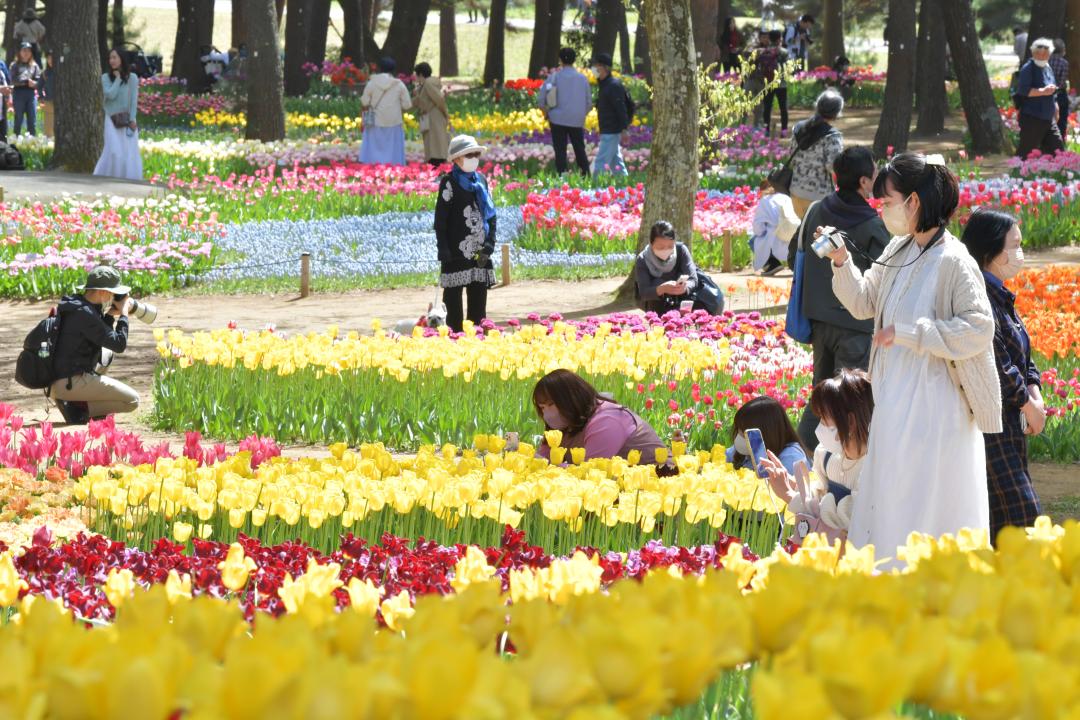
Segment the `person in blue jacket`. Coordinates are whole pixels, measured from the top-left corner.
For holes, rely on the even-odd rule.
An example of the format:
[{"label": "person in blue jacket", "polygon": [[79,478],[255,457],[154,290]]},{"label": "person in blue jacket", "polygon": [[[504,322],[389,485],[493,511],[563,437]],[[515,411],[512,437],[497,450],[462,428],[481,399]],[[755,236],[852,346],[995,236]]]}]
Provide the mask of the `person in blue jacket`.
[{"label": "person in blue jacket", "polygon": [[1018,120],[1020,128],[1020,136],[1017,149],[1017,156],[1024,160],[1033,150],[1038,149],[1044,154],[1051,154],[1065,147],[1056,120],[1058,109],[1056,97],[1057,87],[1049,61],[1054,42],[1046,38],[1039,38],[1031,44],[1032,57],[1020,68],[1015,94],[1018,104]]}]

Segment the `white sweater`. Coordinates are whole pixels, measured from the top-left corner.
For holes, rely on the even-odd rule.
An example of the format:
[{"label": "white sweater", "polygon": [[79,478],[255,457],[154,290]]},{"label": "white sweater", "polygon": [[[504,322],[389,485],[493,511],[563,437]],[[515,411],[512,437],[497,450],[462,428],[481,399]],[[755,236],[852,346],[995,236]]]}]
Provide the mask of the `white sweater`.
[{"label": "white sweater", "polygon": [[[895,342],[921,353],[928,353],[946,360],[950,377],[961,390],[980,431],[984,433],[1002,432],[1002,405],[1000,385],[993,349],[995,324],[983,277],[977,264],[960,241],[946,231],[943,238],[935,306],[936,320],[921,318],[915,325],[897,324]],[[863,275],[849,257],[843,266],[837,267],[833,264],[833,291],[855,319],[874,318],[874,333],[881,329],[881,311],[898,273],[898,268],[875,264]],[[910,236],[894,237],[879,259],[882,263],[899,265],[900,261],[890,262],[906,245]],[[874,366],[876,346],[871,350],[870,367]]]}]

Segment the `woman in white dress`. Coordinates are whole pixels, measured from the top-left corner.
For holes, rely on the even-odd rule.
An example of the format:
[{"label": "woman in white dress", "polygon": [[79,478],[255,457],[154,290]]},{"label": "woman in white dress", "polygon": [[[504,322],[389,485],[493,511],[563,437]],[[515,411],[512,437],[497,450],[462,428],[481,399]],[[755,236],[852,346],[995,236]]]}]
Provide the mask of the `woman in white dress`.
[{"label": "woman in white dress", "polygon": [[93,174],[136,180],[142,180],[143,169],[138,144],[137,110],[139,77],[131,72],[126,55],[114,48],[109,55],[110,72],[102,74],[105,113],[104,134],[104,147]]},{"label": "woman in white dress", "polygon": [[856,319],[874,318],[874,345],[870,355],[875,411],[848,538],[857,546],[874,545],[879,558],[893,558],[912,531],[938,536],[965,528],[988,529],[989,516],[983,433],[1001,431],[1001,399],[993,353],[994,319],[980,270],[963,245],[945,229],[958,204],[958,182],[940,157],[903,152],[884,167],[875,183],[875,195],[883,200],[883,220],[893,238],[879,260],[863,275],[851,260],[846,246],[832,252],[834,293]]}]

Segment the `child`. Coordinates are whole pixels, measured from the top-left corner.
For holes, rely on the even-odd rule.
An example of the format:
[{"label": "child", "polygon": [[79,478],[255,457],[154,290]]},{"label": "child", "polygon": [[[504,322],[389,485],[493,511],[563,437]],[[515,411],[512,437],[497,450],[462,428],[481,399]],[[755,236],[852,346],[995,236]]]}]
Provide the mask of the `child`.
[{"label": "child", "polygon": [[793,477],[791,469],[777,457],[770,457],[761,463],[768,473],[770,484],[776,494],[789,500],[789,509],[802,519],[796,526],[796,539],[799,543],[809,531],[823,532],[830,537],[846,538],[863,458],[866,454],[874,403],[870,381],[866,373],[860,370],[843,369],[833,378],[822,381],[814,387],[809,404],[821,420],[816,432],[819,443],[814,453],[814,478],[804,491]]},{"label": "child", "polygon": [[791,198],[785,194],[773,192],[766,178],[760,185],[760,196],[752,223],[752,233],[749,242],[753,254],[753,269],[766,276],[775,275],[783,266],[783,262],[788,256],[788,244],[799,224],[799,219],[793,208]]},{"label": "child", "polygon": [[745,433],[746,429],[757,428],[761,432],[766,448],[789,473],[793,473],[795,465],[798,461],[807,461],[805,451],[786,411],[776,399],[766,396],[760,396],[747,402],[736,411],[732,425],[732,446],[727,449],[726,458],[736,469],[752,468],[750,457],[751,452]]}]

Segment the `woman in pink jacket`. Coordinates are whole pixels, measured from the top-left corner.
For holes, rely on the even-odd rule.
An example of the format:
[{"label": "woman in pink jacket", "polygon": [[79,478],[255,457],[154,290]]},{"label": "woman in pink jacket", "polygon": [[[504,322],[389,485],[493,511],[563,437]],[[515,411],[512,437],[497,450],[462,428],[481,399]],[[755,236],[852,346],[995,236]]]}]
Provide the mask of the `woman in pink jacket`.
[{"label": "woman in pink jacket", "polygon": [[[586,459],[618,457],[626,458],[631,450],[640,450],[642,464],[654,464],[656,450],[664,446],[654,429],[637,414],[600,394],[585,380],[569,370],[558,369],[539,379],[533,391],[533,404],[547,430],[559,430],[563,433],[562,448],[584,448]],[[549,459],[550,449],[545,439],[538,451],[538,456]]]}]

